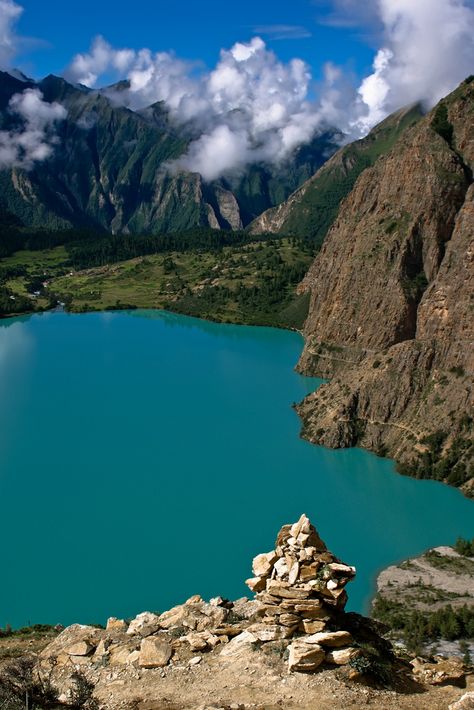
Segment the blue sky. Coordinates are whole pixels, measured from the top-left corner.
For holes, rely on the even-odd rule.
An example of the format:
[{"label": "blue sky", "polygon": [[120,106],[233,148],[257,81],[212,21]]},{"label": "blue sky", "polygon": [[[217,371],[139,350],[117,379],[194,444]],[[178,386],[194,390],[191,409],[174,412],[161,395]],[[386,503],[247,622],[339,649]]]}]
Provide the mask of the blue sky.
[{"label": "blue sky", "polygon": [[[419,101],[429,109],[474,71],[474,0],[289,0],[244,0],[231,4],[218,0],[126,0],[71,0],[0,0],[0,67],[17,67],[36,79],[49,73],[64,74],[68,80],[99,89],[125,77],[129,87],[114,98],[135,111],[162,100],[177,123],[194,125],[198,137],[177,167],[199,173],[209,180],[254,161],[276,162],[329,126],[336,126],[348,139],[360,137],[394,111]],[[33,122],[37,118],[30,102],[43,100],[29,95],[17,100],[17,111]],[[43,116],[62,108],[41,106]]]},{"label": "blue sky", "polygon": [[[330,11],[331,2],[304,0],[242,0],[237,4],[214,0],[189,1],[147,0],[83,0],[79,3],[54,0],[20,0],[24,12],[17,26],[18,34],[42,40],[37,46],[29,46],[17,63],[35,77],[62,72],[76,52],[85,52],[96,35],[101,34],[114,46],[136,48],[147,47],[155,51],[174,50],[179,57],[202,60],[210,67],[215,65],[221,48],[227,48],[237,41],[246,41],[258,33],[284,62],[295,56],[302,58],[311,66],[314,78],[319,79],[322,65],[329,60],[346,67],[360,76],[367,75],[376,50],[355,27],[330,27],[324,20]],[[283,39],[273,39],[283,34],[277,26],[295,27],[294,32],[288,30],[282,32],[296,36]]]}]

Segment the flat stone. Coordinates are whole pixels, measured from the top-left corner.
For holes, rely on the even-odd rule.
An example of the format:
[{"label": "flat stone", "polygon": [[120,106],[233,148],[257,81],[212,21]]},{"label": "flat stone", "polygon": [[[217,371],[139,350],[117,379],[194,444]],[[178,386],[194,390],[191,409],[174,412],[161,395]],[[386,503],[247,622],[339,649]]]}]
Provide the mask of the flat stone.
[{"label": "flat stone", "polygon": [[136,648],[132,645],[128,644],[115,644],[110,647],[109,652],[109,663],[111,666],[118,665],[124,665],[129,663],[130,654],[136,652]]},{"label": "flat stone", "polygon": [[274,564],[279,559],[276,553],[273,549],[273,551],[266,553],[261,554],[256,556],[253,561],[252,567],[255,577],[264,577],[268,576],[271,572]]},{"label": "flat stone", "polygon": [[289,570],[288,575],[288,581],[290,585],[291,585],[295,584],[298,578],[299,574],[299,564],[296,560]]},{"label": "flat stone", "polygon": [[312,634],[324,631],[326,626],[326,622],[321,620],[303,619],[300,623],[300,630],[301,630],[308,634]]},{"label": "flat stone", "polygon": [[265,590],[266,586],[266,579],[261,577],[256,577],[248,579],[245,582],[252,592],[257,593]]},{"label": "flat stone", "polygon": [[253,624],[247,630],[258,640],[264,642],[285,639],[290,638],[296,629],[296,626],[290,627],[286,627],[275,624]]},{"label": "flat stone", "polygon": [[[44,659],[52,658],[61,659],[61,662],[68,663],[70,657],[69,655],[70,649],[74,649],[79,642],[83,642],[91,649],[97,647],[100,641],[105,635],[105,630],[99,629],[87,625],[74,624],[65,629],[45,648],[40,652],[40,657]],[[86,649],[82,646],[78,646],[79,649]]]},{"label": "flat stone", "polygon": [[69,656],[81,656],[79,657],[87,656],[97,647],[92,643],[88,640],[82,640],[68,647],[65,651]]},{"label": "flat stone", "polygon": [[301,641],[296,641],[289,645],[289,655],[288,666],[290,672],[311,672],[317,669],[323,662],[325,658],[325,653],[323,649],[316,645],[309,645]]},{"label": "flat stone", "polygon": [[360,651],[352,647],[347,647],[349,648],[344,648],[331,650],[326,653],[326,662],[331,664],[340,665],[345,665],[349,663],[351,659],[355,658],[359,655]]},{"label": "flat stone", "polygon": [[353,641],[352,635],[346,631],[325,632],[325,631],[316,633],[305,638],[305,642],[309,644],[317,644],[322,646],[326,646],[331,648],[336,647],[334,648],[350,645]]},{"label": "flat stone", "polygon": [[315,578],[319,567],[317,563],[307,564],[302,563],[299,570],[299,579],[305,582]]},{"label": "flat stone", "polygon": [[172,652],[171,646],[166,640],[155,637],[149,637],[142,640],[140,648],[139,665],[143,668],[157,668],[166,666],[171,658]]},{"label": "flat stone", "polygon": [[279,623],[284,626],[294,626],[299,624],[300,620],[300,619],[297,615],[286,613],[279,615]]},{"label": "flat stone", "polygon": [[255,635],[249,631],[245,631],[240,634],[232,639],[222,650],[219,657],[226,657],[231,656],[238,655],[258,640]]},{"label": "flat stone", "polygon": [[276,580],[269,580],[267,583],[267,591],[270,595],[282,598],[295,599],[300,599],[302,600],[307,598],[309,591],[310,590],[291,587],[287,584]]},{"label": "flat stone", "polygon": [[149,612],[143,612],[135,617],[131,622],[127,630],[127,634],[136,634],[145,637],[156,633],[160,628],[160,617],[156,614]]},{"label": "flat stone", "polygon": [[196,656],[192,658],[191,658],[188,663],[191,666],[195,666],[201,663],[202,658],[200,656]]},{"label": "flat stone", "polygon": [[192,602],[188,600],[185,604],[177,606],[168,611],[163,613],[159,618],[159,624],[161,628],[168,629],[181,626],[194,631],[203,631],[207,629],[219,627],[226,620],[228,613],[225,608],[218,606],[214,606],[205,602],[199,597],[200,601]]},{"label": "flat stone", "polygon": [[185,637],[189,644],[192,651],[202,651],[208,649],[208,642],[205,633],[191,633]]}]

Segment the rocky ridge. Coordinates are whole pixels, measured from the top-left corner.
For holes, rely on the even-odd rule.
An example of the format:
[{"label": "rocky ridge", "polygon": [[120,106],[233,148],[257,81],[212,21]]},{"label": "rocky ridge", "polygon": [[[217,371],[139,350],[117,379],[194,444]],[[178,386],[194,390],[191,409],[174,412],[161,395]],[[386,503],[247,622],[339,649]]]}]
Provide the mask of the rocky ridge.
[{"label": "rocky ridge", "polygon": [[471,179],[474,166],[474,83],[470,78],[400,138],[393,150],[362,173],[350,195],[343,203],[322,249],[300,287],[300,292],[311,292],[311,303],[304,331],[306,345],[298,367],[302,373],[333,379],[304,400],[297,409],[303,420],[303,435],[312,442],[331,447],[361,446],[394,458],[401,464],[401,471],[424,478],[435,478],[461,487],[466,494],[474,493],[473,384],[474,360],[474,320],[472,316],[474,285],[474,186]]},{"label": "rocky ridge", "polygon": [[260,214],[249,226],[249,231],[255,234],[264,233],[287,234],[295,235],[309,241],[314,245],[320,245],[336,217],[340,203],[350,192],[360,174],[376,161],[378,157],[388,152],[406,129],[419,121],[422,115],[422,108],[417,104],[397,111],[372,129],[366,137],[342,147],[311,177],[284,201]]},{"label": "rocky ridge", "polygon": [[40,90],[46,102],[58,102],[67,110],[67,117],[57,125],[53,155],[27,170],[18,167],[0,170],[0,211],[7,211],[19,218],[26,227],[55,230],[71,227],[123,233],[172,232],[200,226],[236,230],[247,224],[265,209],[280,202],[314,173],[330,154],[337,150],[337,138],[333,131],[317,136],[308,144],[297,149],[284,163],[277,166],[261,163],[252,165],[241,175],[224,177],[207,184],[198,173],[170,170],[168,165],[186,153],[191,140],[196,137],[189,129],[174,122],[163,103],[158,102],[140,111],[132,111],[112,100],[107,90],[99,91],[72,84],[61,78],[51,75],[38,82],[0,71],[0,130],[21,130],[22,122],[7,108],[12,97],[28,89]]},{"label": "rocky ridge", "polygon": [[254,600],[242,599],[231,602],[218,597],[206,602],[196,595],[183,604],[161,614],[144,612],[130,621],[109,618],[106,629],[76,624],[64,629],[38,656],[35,670],[41,680],[57,690],[60,706],[71,706],[78,678],[82,678],[82,686],[93,689],[95,706],[105,710],[147,710],[220,707],[240,710],[265,707],[310,708],[319,703],[331,710],[348,707],[411,708],[409,697],[424,688],[418,680],[423,673],[423,683],[444,686],[439,694],[430,693],[430,702],[416,707],[438,710],[459,699],[459,691],[444,691],[446,684],[464,682],[465,672],[459,661],[440,659],[429,666],[419,659],[416,671],[395,656],[389,643],[381,636],[382,626],[357,614],[343,612],[347,598],[345,586],[355,575],[355,568],[341,562],[330,552],[304,514],[296,524],[284,526],[278,535],[274,551],[256,556],[253,562],[254,577],[247,582],[257,592]]}]

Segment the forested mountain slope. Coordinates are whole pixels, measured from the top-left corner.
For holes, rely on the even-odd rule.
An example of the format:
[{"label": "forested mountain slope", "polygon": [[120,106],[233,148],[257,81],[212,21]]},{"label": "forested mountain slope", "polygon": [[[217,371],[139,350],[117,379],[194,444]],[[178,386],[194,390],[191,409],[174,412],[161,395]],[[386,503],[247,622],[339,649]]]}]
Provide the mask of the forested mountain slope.
[{"label": "forested mountain slope", "polygon": [[60,77],[50,76],[38,83],[18,79],[5,72],[0,72],[0,130],[21,128],[21,121],[9,109],[9,100],[29,89],[38,89],[48,103],[57,102],[67,110],[67,116],[55,126],[56,142],[51,157],[26,170],[18,168],[0,170],[0,207],[16,215],[26,226],[43,228],[86,227],[121,233],[166,232],[201,226],[230,229],[242,228],[264,210],[280,202],[314,173],[337,148],[335,131],[330,131],[314,139],[310,144],[300,147],[285,163],[278,165],[255,164],[237,176],[222,178],[210,184],[204,182],[199,174],[169,169],[169,163],[184,155],[192,137],[188,130],[172,121],[164,105],[159,103],[139,112],[129,110],[108,98],[107,92],[94,91],[79,85],[72,85]]}]

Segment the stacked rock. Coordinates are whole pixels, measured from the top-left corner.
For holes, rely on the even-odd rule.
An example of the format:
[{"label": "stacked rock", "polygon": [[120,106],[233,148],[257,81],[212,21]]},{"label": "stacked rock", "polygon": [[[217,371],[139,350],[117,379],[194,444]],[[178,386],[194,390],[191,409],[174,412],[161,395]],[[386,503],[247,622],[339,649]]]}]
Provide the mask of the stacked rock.
[{"label": "stacked rock", "polygon": [[[302,515],[297,523],[283,526],[277,537],[275,549],[270,552],[258,555],[253,561],[253,571],[255,576],[246,582],[260,603],[261,628],[257,625],[248,629],[263,641],[299,636],[295,651],[301,643],[318,646],[308,649],[313,652],[307,665],[309,670],[321,663],[326,653],[319,654],[319,643],[331,648],[345,646],[351,643],[352,637],[347,631],[335,630],[335,619],[339,619],[347,601],[346,584],[354,578],[356,571],[354,567],[342,563],[329,551],[306,515]],[[265,625],[268,630],[265,634]]]}]

